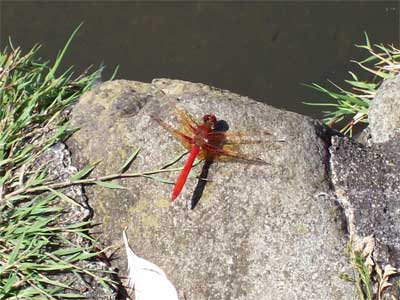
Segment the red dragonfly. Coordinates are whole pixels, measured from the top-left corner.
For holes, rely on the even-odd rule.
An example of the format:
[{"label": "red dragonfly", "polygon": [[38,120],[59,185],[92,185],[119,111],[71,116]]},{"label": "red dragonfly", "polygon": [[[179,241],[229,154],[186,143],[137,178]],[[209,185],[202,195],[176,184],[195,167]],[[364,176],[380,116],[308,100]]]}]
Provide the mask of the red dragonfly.
[{"label": "red dragonfly", "polygon": [[[179,195],[183,188],[196,157],[207,161],[222,160],[233,160],[250,163],[265,164],[269,164],[258,158],[252,158],[244,154],[240,150],[240,145],[245,144],[254,144],[266,142],[266,140],[262,139],[259,134],[257,135],[240,132],[227,132],[222,130],[218,130],[217,125],[218,124],[216,116],[211,114],[207,114],[203,116],[201,124],[197,123],[191,115],[182,109],[175,106],[176,113],[180,120],[181,129],[176,129],[159,118],[154,116],[151,117],[181,142],[190,152],[189,156],[176,182],[172,192],[171,201],[174,201]],[[261,135],[271,135],[270,133],[263,131]],[[275,142],[283,142],[281,141],[272,141]]]}]

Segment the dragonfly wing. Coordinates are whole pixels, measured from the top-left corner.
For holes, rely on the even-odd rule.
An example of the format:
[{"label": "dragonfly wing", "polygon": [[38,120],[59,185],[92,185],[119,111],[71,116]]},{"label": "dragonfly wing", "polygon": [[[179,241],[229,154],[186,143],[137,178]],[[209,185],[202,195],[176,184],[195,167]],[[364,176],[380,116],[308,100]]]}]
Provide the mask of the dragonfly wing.
[{"label": "dragonfly wing", "polygon": [[240,145],[263,144],[270,149],[277,149],[281,146],[279,144],[285,142],[282,140],[273,140],[267,139],[267,136],[273,135],[268,132],[258,132],[255,134],[250,134],[242,132],[233,132],[229,133],[216,131],[217,132],[210,132],[207,137],[207,140],[209,144],[225,149],[228,146],[235,151],[239,152]]},{"label": "dragonfly wing", "polygon": [[187,149],[191,149],[194,142],[193,138],[178,130],[174,128],[159,118],[154,116],[151,116],[151,118],[157,122],[157,123],[169,132],[174,136],[181,141],[181,142]]},{"label": "dragonfly wing", "polygon": [[208,160],[236,161],[241,162],[253,163],[258,164],[269,164],[263,160],[259,158],[253,158],[244,154],[239,151],[233,146],[229,145],[225,145],[223,148],[219,147],[209,144],[203,146],[203,150],[200,154],[200,158]]},{"label": "dragonfly wing", "polygon": [[192,116],[183,109],[177,106],[175,106],[175,110],[177,115],[181,121],[182,125],[183,125],[186,132],[190,133],[194,133],[196,129],[199,125],[196,122]]},{"label": "dragonfly wing", "polygon": [[207,138],[208,138],[212,144],[212,141],[223,141],[224,144],[257,144],[261,143],[270,142],[266,138],[271,135],[268,131],[258,132],[254,134],[250,134],[245,132],[227,132],[217,131],[213,131],[208,134]]}]

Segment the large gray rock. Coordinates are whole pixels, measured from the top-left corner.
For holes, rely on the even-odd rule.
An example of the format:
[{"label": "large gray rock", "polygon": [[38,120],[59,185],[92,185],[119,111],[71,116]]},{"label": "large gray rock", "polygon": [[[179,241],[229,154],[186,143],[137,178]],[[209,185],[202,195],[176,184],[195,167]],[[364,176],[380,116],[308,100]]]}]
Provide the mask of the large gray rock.
[{"label": "large gray rock", "polygon": [[[379,268],[389,270],[389,265],[398,271],[400,266],[400,191],[399,187],[400,179],[400,167],[399,162],[400,144],[399,140],[400,134],[400,75],[391,79],[385,80],[378,90],[375,97],[371,103],[368,116],[369,126],[358,138],[359,143],[345,138],[333,137],[332,141],[330,163],[332,185],[336,196],[344,210],[353,251],[359,251],[364,247],[363,253],[366,258],[366,263],[375,275]],[[383,292],[378,288],[382,284],[377,276],[372,275],[375,296],[380,299],[399,299],[400,293],[397,282],[400,278],[398,274],[392,274],[387,277],[392,285]]]},{"label": "large gray rock", "polygon": [[[382,269],[388,264],[396,268],[400,266],[400,168],[399,160],[400,146],[399,135],[388,142],[367,146],[352,141],[347,138],[333,137],[330,150],[331,156],[330,162],[331,170],[331,177],[337,198],[344,210],[347,217],[348,230],[355,249],[367,237],[372,236],[376,242],[372,255],[375,264],[379,265]],[[400,295],[395,281],[398,277],[391,276],[392,287],[390,293],[385,299],[399,299]]]},{"label": "large gray rock", "polygon": [[384,81],[378,90],[374,99],[371,103],[368,116],[370,133],[372,137],[372,142],[377,143],[381,143],[389,141],[395,134],[399,132],[400,124],[400,75],[397,75],[395,78]]},{"label": "large gray rock", "polygon": [[331,165],[332,181],[339,201],[345,209],[348,221],[349,234],[359,240],[373,234],[377,241],[375,255],[376,261],[385,264],[389,263],[396,266],[400,266],[400,191],[400,167],[398,155],[400,151],[400,144],[397,138],[392,141],[383,144],[368,146],[357,143],[346,138],[334,137],[332,141],[330,165]]},{"label": "large gray rock", "polygon": [[[131,246],[136,253],[160,266],[186,299],[240,300],[257,299],[303,299],[310,300],[330,299],[335,300],[356,299],[356,292],[352,284],[339,278],[342,272],[350,271],[344,254],[346,244],[340,211],[330,193],[326,165],[328,154],[325,127],[318,122],[294,113],[282,111],[242,96],[203,85],[175,80],[159,79],[150,84],[124,81],[105,82],[83,96],[72,112],[72,123],[82,128],[68,142],[76,164],[81,166],[99,159],[103,161],[94,172],[93,176],[116,172],[127,157],[139,146],[143,150],[127,172],[138,172],[157,169],[183,151],[182,146],[148,116],[158,106],[158,112],[172,125],[175,119],[170,111],[161,104],[174,99],[195,116],[213,113],[227,122],[232,130],[243,128],[247,131],[266,130],[274,134],[275,138],[285,140],[281,147],[270,147],[268,143],[249,146],[246,151],[267,161],[269,165],[213,162],[208,171],[208,181],[194,210],[188,206],[198,183],[197,179],[189,179],[181,196],[173,203],[169,202],[172,186],[149,178],[142,177],[118,180],[127,190],[112,190],[94,186],[87,190],[96,221],[101,223],[102,239],[111,244],[121,245],[121,231],[127,225]],[[122,274],[126,274],[126,260],[121,250],[121,258],[116,262]],[[174,181],[178,173],[162,173],[153,176]],[[201,174],[201,166],[194,168],[194,174]]]}]

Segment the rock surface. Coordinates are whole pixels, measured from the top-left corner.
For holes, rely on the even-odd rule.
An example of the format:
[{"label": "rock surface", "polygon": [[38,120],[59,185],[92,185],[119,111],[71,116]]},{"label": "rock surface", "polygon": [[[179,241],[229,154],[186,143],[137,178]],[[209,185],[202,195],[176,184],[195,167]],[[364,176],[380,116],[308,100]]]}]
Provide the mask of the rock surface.
[{"label": "rock surface", "polygon": [[[379,265],[383,269],[386,264],[399,268],[400,264],[400,168],[399,160],[400,146],[399,136],[395,136],[388,142],[368,146],[352,141],[347,138],[333,137],[332,140],[330,166],[331,164],[332,181],[338,200],[345,211],[349,231],[353,246],[357,248],[359,244],[369,236],[373,236],[375,245],[372,255],[375,264]],[[395,281],[397,277],[391,276],[390,281],[393,285],[390,292],[386,299],[399,299],[400,293]]]},{"label": "rock surface", "polygon": [[369,126],[359,136],[356,141],[337,136],[333,137],[329,160],[331,181],[336,197],[344,211],[353,251],[359,251],[363,249],[364,256],[369,253],[365,258],[365,262],[373,273],[371,277],[376,298],[385,299],[400,299],[400,290],[397,283],[400,278],[399,274],[392,274],[387,277],[392,285],[384,290],[379,296],[379,283],[376,273],[379,268],[383,270],[392,266],[395,270],[400,271],[400,203],[399,199],[400,193],[400,171],[399,159],[400,147],[400,75],[384,81],[377,91],[375,98],[371,102],[368,115]]},{"label": "rock surface", "polygon": [[[170,124],[174,124],[175,117],[164,103],[173,99],[196,117],[212,112],[227,122],[232,131],[242,128],[251,133],[261,129],[273,133],[276,139],[286,140],[280,147],[270,147],[268,143],[249,146],[245,151],[266,160],[270,165],[215,162],[209,167],[206,185],[194,210],[187,207],[199,182],[196,178],[189,179],[182,194],[172,205],[169,201],[172,186],[150,178],[141,177],[118,180],[127,190],[112,190],[96,186],[86,189],[95,214],[95,221],[100,222],[103,234],[101,238],[111,244],[122,245],[121,232],[126,225],[131,246],[137,254],[155,263],[167,273],[168,277],[186,298],[195,300],[304,299],[328,299],[333,300],[356,299],[356,293],[353,284],[340,279],[341,273],[350,271],[345,256],[346,241],[340,211],[331,196],[326,168],[328,154],[325,128],[319,123],[301,115],[276,109],[242,96],[203,85],[175,80],[159,79],[150,83],[119,81],[103,83],[84,95],[74,109],[71,117],[73,124],[82,128],[67,142],[79,167],[99,159],[103,161],[94,172],[93,176],[114,173],[136,148],[141,147],[141,152],[127,172],[137,172],[158,169],[183,151],[183,147],[152,119],[148,116],[158,106],[158,112]],[[122,273],[126,275],[126,261],[122,250],[116,262]],[[161,173],[153,176],[173,181],[177,173]],[[201,174],[202,163],[192,173]]]},{"label": "rock surface", "polygon": [[[75,204],[60,198],[57,206],[62,207],[64,211],[61,218],[58,218],[59,226],[65,226],[75,224],[86,221],[90,218],[92,212],[85,196],[82,186],[78,185],[73,185],[62,190],[63,193],[75,201]],[[77,172],[77,169],[72,165],[70,153],[66,148],[65,144],[59,142],[50,148],[35,160],[36,166],[46,165],[50,173],[49,175],[61,182],[67,181],[71,176]],[[106,288],[89,276],[81,276],[82,280],[76,280],[76,275],[72,273],[65,273],[61,272],[60,274],[54,274],[52,279],[62,282],[73,282],[70,288],[74,290],[78,296],[84,297],[88,300],[107,300],[116,299],[118,292],[117,287],[109,286]],[[79,262],[78,267],[87,270],[97,270],[98,273],[110,279],[115,279],[110,275],[106,275],[102,272],[108,272],[112,271],[111,267],[99,259],[93,258],[94,259]],[[64,232],[66,238],[71,242],[82,247],[90,249],[89,241],[73,234],[69,235]],[[72,246],[69,244],[63,244],[58,247],[68,248]]]},{"label": "rock surface", "polygon": [[331,163],[332,179],[338,199],[345,210],[347,216],[350,235],[359,240],[373,234],[377,242],[375,254],[376,261],[387,264],[400,265],[400,222],[400,175],[400,165],[398,161],[398,153],[400,153],[400,144],[397,138],[390,142],[369,147],[350,140],[346,138],[334,137],[332,141],[330,165]]},{"label": "rock surface", "polygon": [[395,134],[399,132],[400,124],[400,110],[398,109],[400,106],[400,75],[398,75],[394,78],[389,80],[385,80],[379,88],[374,99],[371,103],[368,116],[369,126],[371,133],[373,143],[381,143],[389,141]]}]

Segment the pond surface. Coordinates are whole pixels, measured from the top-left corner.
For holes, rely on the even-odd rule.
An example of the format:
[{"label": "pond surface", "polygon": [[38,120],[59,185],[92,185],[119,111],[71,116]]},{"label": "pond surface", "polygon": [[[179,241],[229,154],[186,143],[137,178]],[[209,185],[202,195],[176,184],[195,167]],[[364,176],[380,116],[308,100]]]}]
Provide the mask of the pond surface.
[{"label": "pond surface", "polygon": [[321,117],[320,109],[303,105],[301,101],[320,101],[327,97],[301,85],[314,82],[328,86],[327,78],[342,85],[344,79],[349,79],[347,70],[360,71],[350,60],[364,58],[367,52],[354,48],[354,44],[364,44],[364,31],[368,32],[371,42],[399,44],[399,1],[335,1],[295,1],[289,2],[279,1],[241,3],[237,2],[145,2],[123,1],[44,1],[10,2],[4,1],[0,3],[1,29],[1,48],[7,45],[9,35],[15,45],[21,45],[26,51],[35,43],[42,43],[41,57],[52,60],[79,23],[84,22],[65,60],[65,66],[74,64],[79,71],[90,65],[97,66],[103,62],[107,67],[102,80],[109,78],[116,66],[120,66],[117,78],[149,82],[154,78],[165,77],[203,83],[242,94],[277,107],[309,115],[317,118]]}]

